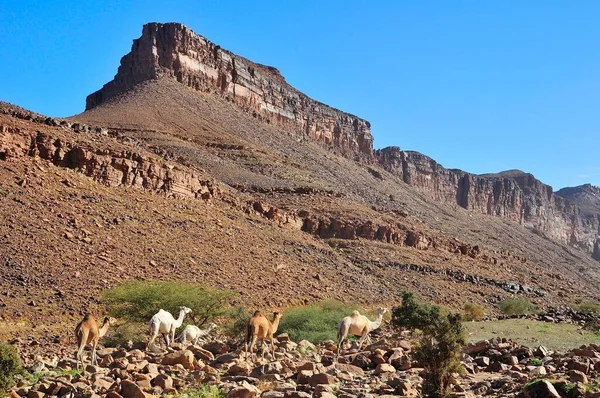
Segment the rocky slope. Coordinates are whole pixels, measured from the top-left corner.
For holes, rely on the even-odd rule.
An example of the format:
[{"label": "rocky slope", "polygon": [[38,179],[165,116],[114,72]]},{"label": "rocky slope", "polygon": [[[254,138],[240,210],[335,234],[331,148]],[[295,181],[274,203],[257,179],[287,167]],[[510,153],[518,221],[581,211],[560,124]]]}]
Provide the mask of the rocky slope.
[{"label": "rocky slope", "polygon": [[277,69],[254,63],[221,48],[183,25],[174,23],[151,23],[144,26],[142,36],[134,41],[131,52],[122,58],[118,72],[113,80],[86,99],[86,110],[90,110],[131,89],[144,81],[166,77],[174,79],[186,86],[198,91],[217,94],[231,101],[259,120],[284,128],[288,128],[301,139],[309,139],[347,157],[359,159],[366,164],[376,164],[410,184],[420,188],[430,198],[457,205],[469,210],[508,219],[557,241],[592,253],[599,245],[600,224],[597,210],[593,215],[582,214],[578,206],[554,194],[551,187],[542,183],[529,174],[504,172],[499,174],[478,176],[461,171],[446,169],[428,157],[416,152],[402,151],[396,146],[374,151],[369,122],[352,115],[336,110],[309,98],[287,84]]},{"label": "rocky slope", "polygon": [[[228,339],[214,340],[195,345],[177,343],[165,350],[158,347],[148,348],[144,342],[129,342],[117,348],[103,348],[98,351],[99,362],[97,366],[88,363],[83,372],[73,375],[76,364],[66,351],[53,356],[48,348],[43,354],[27,354],[27,368],[41,376],[36,383],[21,383],[10,391],[11,398],[55,396],[130,398],[190,393],[199,388],[215,388],[228,398],[281,398],[386,397],[422,397],[423,365],[414,358],[410,333],[389,328],[379,332],[374,344],[360,350],[354,345],[337,356],[336,344],[329,340],[317,345],[305,340],[293,343],[287,334],[280,334],[275,340],[275,353],[267,352],[264,358],[246,355],[238,341]],[[597,397],[600,348],[595,345],[583,346],[565,353],[553,352],[541,346],[534,349],[503,339],[495,339],[471,344],[465,347],[462,359],[464,374],[455,373],[452,378],[450,398],[494,397]],[[32,351],[27,346],[21,352]]]}]

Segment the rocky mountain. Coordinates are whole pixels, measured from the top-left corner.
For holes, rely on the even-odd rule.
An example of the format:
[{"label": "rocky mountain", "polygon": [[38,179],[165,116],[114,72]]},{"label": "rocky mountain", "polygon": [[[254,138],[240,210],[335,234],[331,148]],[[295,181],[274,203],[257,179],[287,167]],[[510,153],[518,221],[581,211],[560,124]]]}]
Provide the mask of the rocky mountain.
[{"label": "rocky mountain", "polygon": [[559,242],[591,252],[597,247],[600,228],[597,211],[592,214],[582,214],[578,205],[553,194],[552,188],[526,173],[512,171],[495,174],[475,175],[459,170],[449,170],[423,154],[394,147],[373,151],[373,138],[370,131],[370,123],[353,115],[342,112],[309,98],[286,83],[277,69],[255,63],[225,50],[181,24],[171,23],[150,23],[144,26],[141,37],[135,40],[130,53],[123,57],[117,75],[100,90],[88,96],[85,110],[92,109],[145,81],[163,78],[173,79],[194,90],[220,95],[261,121],[289,130],[299,138],[317,142],[335,152],[370,165],[377,165],[400,178],[406,183],[420,188],[431,199],[458,205],[468,210],[509,219]]},{"label": "rocky mountain", "polygon": [[287,84],[276,69],[259,65],[220,48],[181,24],[147,24],[128,55],[124,56],[115,79],[87,98],[87,111],[64,120],[40,115],[0,102],[0,213],[5,221],[0,227],[0,334],[30,334],[23,321],[41,325],[35,330],[52,340],[60,325],[71,325],[82,313],[101,309],[101,291],[130,279],[186,280],[236,292],[235,304],[271,310],[331,298],[362,304],[396,303],[402,290],[416,291],[428,299],[458,310],[468,301],[485,306],[489,314],[496,314],[498,302],[517,293],[541,307],[568,304],[575,298],[599,299],[596,287],[600,280],[600,263],[590,258],[599,223],[530,175],[516,171],[481,176],[444,168],[424,155],[392,147],[374,151],[369,122],[312,100]]}]

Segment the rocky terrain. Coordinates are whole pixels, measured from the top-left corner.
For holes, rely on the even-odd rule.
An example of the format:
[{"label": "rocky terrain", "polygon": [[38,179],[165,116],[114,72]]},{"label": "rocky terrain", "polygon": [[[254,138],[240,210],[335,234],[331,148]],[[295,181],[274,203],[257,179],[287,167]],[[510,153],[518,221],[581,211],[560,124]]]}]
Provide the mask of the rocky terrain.
[{"label": "rocky terrain", "polygon": [[[130,53],[123,57],[117,75],[100,90],[88,96],[85,110],[93,110],[146,81],[161,79],[175,80],[190,89],[213,94],[232,102],[256,119],[289,131],[300,140],[306,139],[320,144],[331,151],[362,162],[367,165],[376,165],[401,179],[404,183],[419,187],[426,196],[434,200],[455,204],[469,210],[512,220],[532,230],[539,231],[554,240],[591,252],[597,247],[600,224],[599,217],[600,209],[596,204],[594,212],[582,214],[577,205],[553,193],[552,187],[545,185],[530,174],[514,171],[477,176],[460,170],[449,170],[419,152],[401,151],[399,147],[390,147],[374,151],[369,122],[352,115],[336,110],[307,97],[286,83],[276,68],[260,65],[227,51],[181,24],[171,23],[166,24],[150,23],[144,26],[141,37],[135,40]],[[140,123],[150,129],[171,122],[176,130],[186,130],[181,118],[165,111],[161,116],[162,124],[153,119]],[[80,116],[84,120],[97,120],[100,114],[104,121],[132,123],[129,118],[119,118],[110,108],[109,115],[101,110]]]},{"label": "rocky terrain", "polygon": [[226,51],[179,24],[148,24],[123,60],[115,79],[87,99],[87,112],[65,119],[46,117],[6,103],[0,104],[0,211],[5,221],[0,229],[0,336],[36,336],[45,341],[60,340],[83,313],[102,310],[101,291],[130,279],[182,279],[236,292],[233,304],[272,310],[332,298],[359,304],[397,303],[401,290],[413,290],[432,301],[460,310],[467,301],[483,305],[491,316],[498,314],[497,303],[517,293],[541,307],[571,304],[574,299],[597,299],[600,264],[591,257],[598,218],[593,216],[593,206],[580,210],[581,203],[560,197],[530,175],[517,171],[481,176],[445,169],[423,155],[392,148],[373,151],[369,122],[314,101],[288,85],[276,69],[259,65]]},{"label": "rocky terrain", "polygon": [[[78,373],[68,372],[76,368],[75,360],[62,356],[64,352],[53,355],[25,354],[28,368],[41,377],[32,384],[23,382],[10,392],[12,397],[42,397],[49,396],[133,398],[179,393],[199,388],[216,388],[227,397],[303,398],[314,397],[418,397],[423,379],[423,365],[414,359],[409,332],[388,327],[378,332],[373,344],[362,350],[356,348],[355,343],[338,355],[334,342],[326,341],[318,345],[305,340],[294,342],[284,333],[277,336],[275,353],[247,356],[236,340],[222,339],[212,340],[199,345],[184,345],[177,343],[167,349],[157,347],[147,348],[145,343],[129,343],[117,348],[105,348],[98,351],[99,363],[96,367],[88,363],[83,372]],[[586,346],[563,353],[553,352],[542,346],[532,349],[506,340],[497,339],[466,345],[462,357],[465,374],[454,374],[451,397],[600,397],[596,376],[600,363],[600,347],[594,345]],[[25,347],[24,352],[33,350]]]}]

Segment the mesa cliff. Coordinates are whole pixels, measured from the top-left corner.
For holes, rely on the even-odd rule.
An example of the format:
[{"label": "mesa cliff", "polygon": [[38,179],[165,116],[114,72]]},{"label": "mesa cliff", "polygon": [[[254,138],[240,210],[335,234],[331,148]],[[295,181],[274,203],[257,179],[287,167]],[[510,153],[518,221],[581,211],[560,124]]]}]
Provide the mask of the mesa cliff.
[{"label": "mesa cliff", "polygon": [[373,139],[371,135],[369,122],[311,99],[288,84],[276,68],[255,63],[221,48],[179,23],[151,23],[144,25],[142,36],[134,41],[131,52],[123,57],[116,77],[86,99],[87,111],[144,81],[164,77],[174,78],[179,82],[198,91],[216,93],[224,96],[256,117],[266,122],[299,130],[311,139],[340,150],[345,155],[355,154],[364,158],[372,155]]},{"label": "mesa cliff", "polygon": [[340,111],[310,98],[289,85],[276,68],[262,65],[231,53],[179,23],[150,23],[143,26],[142,36],[134,41],[131,52],[123,57],[116,76],[101,89],[86,98],[86,111],[95,108],[126,92],[145,80],[172,79],[191,89],[224,97],[257,119],[295,136],[315,142],[334,152],[372,167],[379,167],[398,177],[405,183],[420,188],[427,198],[456,205],[471,211],[504,218],[520,224],[536,233],[561,243],[585,250],[600,259],[600,216],[597,209],[583,211],[577,203],[553,193],[553,189],[530,174],[518,171],[510,171],[494,174],[476,175],[455,169],[447,169],[423,154],[394,147],[374,150],[369,122],[353,115]]}]

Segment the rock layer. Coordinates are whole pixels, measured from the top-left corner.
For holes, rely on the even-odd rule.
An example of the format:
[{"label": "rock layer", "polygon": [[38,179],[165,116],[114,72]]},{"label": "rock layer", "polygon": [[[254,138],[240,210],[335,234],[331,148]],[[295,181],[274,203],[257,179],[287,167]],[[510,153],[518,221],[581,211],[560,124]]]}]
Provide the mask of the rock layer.
[{"label": "rock layer", "polygon": [[166,77],[175,79],[181,83],[198,91],[217,93],[226,97],[256,117],[268,123],[290,126],[303,132],[308,138],[340,150],[344,154],[355,154],[364,158],[372,155],[372,139],[369,122],[311,99],[288,84],[276,68],[255,63],[225,50],[181,24],[175,23],[148,23],[143,28],[142,36],[134,42],[131,52],[123,57],[116,77],[86,99],[86,110],[91,109],[146,80]]},{"label": "rock layer", "polygon": [[[101,89],[87,97],[86,110],[92,109],[147,80],[165,78],[174,79],[192,89],[225,97],[258,119],[291,132],[299,137],[320,143],[335,152],[361,161],[371,166],[376,165],[399,177],[406,183],[420,188],[432,199],[458,205],[466,209],[508,219],[558,242],[582,249],[600,259],[600,216],[597,210],[591,212],[564,198],[554,194],[552,188],[526,173],[515,171],[484,175],[473,175],[460,170],[444,168],[432,159],[418,152],[404,151],[395,146],[373,151],[373,139],[368,121],[330,107],[308,97],[289,85],[276,68],[259,64],[231,53],[179,23],[148,23],[143,28],[142,36],[134,41],[131,52],[123,57],[116,77]],[[381,177],[380,172],[372,171]]]}]

